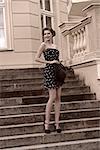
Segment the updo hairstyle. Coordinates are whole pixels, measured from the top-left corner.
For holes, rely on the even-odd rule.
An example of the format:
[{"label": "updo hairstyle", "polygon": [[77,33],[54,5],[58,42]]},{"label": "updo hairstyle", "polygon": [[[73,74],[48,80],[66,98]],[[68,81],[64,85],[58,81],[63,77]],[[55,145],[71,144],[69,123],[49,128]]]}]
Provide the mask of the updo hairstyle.
[{"label": "updo hairstyle", "polygon": [[42,36],[44,36],[44,32],[47,30],[48,30],[52,33],[52,37],[53,37],[57,34],[56,33],[52,28],[46,27],[44,28],[43,28],[42,32]]}]

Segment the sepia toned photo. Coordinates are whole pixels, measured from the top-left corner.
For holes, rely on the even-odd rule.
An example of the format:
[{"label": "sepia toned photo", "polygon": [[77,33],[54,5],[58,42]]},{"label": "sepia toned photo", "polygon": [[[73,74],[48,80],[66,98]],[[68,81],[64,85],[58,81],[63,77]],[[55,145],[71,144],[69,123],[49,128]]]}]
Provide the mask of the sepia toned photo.
[{"label": "sepia toned photo", "polygon": [[100,0],[0,0],[0,150],[100,150]]}]

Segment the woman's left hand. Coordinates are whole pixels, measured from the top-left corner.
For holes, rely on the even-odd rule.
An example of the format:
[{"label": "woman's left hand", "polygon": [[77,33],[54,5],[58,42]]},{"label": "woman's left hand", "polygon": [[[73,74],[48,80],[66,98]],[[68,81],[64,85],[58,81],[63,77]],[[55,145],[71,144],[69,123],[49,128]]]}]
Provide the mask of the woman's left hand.
[{"label": "woman's left hand", "polygon": [[54,64],[54,63],[58,64],[61,63],[57,60],[54,60],[50,62],[50,64]]}]

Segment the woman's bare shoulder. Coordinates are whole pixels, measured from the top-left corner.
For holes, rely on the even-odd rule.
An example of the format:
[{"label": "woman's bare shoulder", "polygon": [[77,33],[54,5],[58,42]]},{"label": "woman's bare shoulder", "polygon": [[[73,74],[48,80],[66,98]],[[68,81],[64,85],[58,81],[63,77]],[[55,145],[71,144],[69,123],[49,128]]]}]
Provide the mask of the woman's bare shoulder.
[{"label": "woman's bare shoulder", "polygon": [[53,48],[55,48],[56,50],[57,46],[56,44],[55,44],[53,44]]},{"label": "woman's bare shoulder", "polygon": [[46,46],[44,42],[43,42],[40,44],[39,51],[44,51]]},{"label": "woman's bare shoulder", "polygon": [[46,47],[46,46],[45,42],[42,42],[40,46],[42,47]]}]

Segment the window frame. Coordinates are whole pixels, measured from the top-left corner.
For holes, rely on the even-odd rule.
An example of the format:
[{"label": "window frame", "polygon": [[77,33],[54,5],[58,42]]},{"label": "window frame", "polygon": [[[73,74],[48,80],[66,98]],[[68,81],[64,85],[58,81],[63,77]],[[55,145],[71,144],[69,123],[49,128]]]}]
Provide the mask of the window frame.
[{"label": "window frame", "polygon": [[[43,26],[44,24],[43,28],[46,27],[46,16],[51,18],[51,27],[54,28],[54,19],[53,8],[53,4],[52,6],[53,2],[54,1],[50,0],[50,11],[46,10],[45,9],[45,0],[41,0],[42,2],[42,6],[43,8],[40,7],[41,11],[41,15],[43,15]],[[41,29],[42,27],[42,22],[41,24]]]},{"label": "window frame", "polygon": [[0,52],[4,51],[13,50],[14,49],[14,45],[13,42],[14,44],[13,39],[14,41],[13,37],[13,33],[12,18],[12,10],[11,12],[12,9],[11,4],[11,0],[2,0],[4,1],[0,2],[0,7],[3,8],[4,13],[3,11],[3,13],[4,17],[3,15],[4,20],[3,18],[4,23],[4,27],[5,41],[5,46],[0,48]]}]

